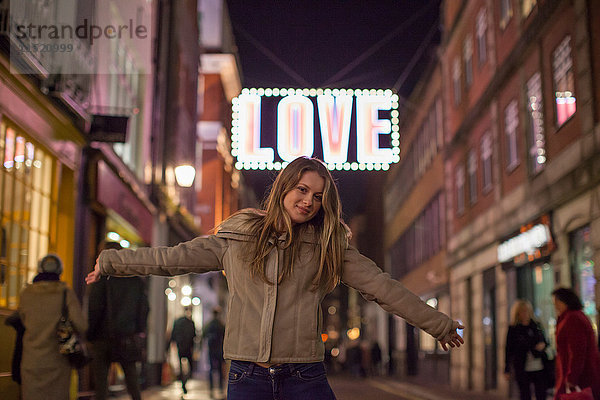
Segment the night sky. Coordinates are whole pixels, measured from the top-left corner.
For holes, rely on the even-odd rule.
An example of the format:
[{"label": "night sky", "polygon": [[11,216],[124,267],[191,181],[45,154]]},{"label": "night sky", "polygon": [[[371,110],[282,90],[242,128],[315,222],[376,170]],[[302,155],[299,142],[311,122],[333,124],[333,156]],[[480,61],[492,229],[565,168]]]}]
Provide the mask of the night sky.
[{"label": "night sky", "polygon": [[[251,1],[245,0],[228,0],[227,2],[241,64],[242,87],[284,88],[392,88],[401,96],[400,105],[402,109],[402,97],[408,97],[420,75],[430,62],[440,38],[440,0],[419,1],[397,0],[319,0],[278,0]],[[360,207],[363,193],[362,186],[372,172],[333,172],[339,187],[346,217],[350,217]],[[258,198],[262,198],[276,171],[244,172],[247,182],[254,187]]]}]

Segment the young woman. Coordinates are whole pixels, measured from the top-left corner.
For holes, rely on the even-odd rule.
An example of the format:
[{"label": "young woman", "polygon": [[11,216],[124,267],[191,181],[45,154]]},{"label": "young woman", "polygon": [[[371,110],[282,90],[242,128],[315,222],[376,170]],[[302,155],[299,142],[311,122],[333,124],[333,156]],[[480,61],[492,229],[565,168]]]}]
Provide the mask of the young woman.
[{"label": "young woman", "polygon": [[583,306],[580,299],[572,289],[566,288],[557,288],[552,294],[557,315],[556,336],[557,349],[556,368],[555,400],[561,399],[561,395],[569,391],[575,391],[577,386],[581,389],[591,387],[595,400],[600,400],[600,356],[593,327],[586,315],[582,312]]},{"label": "young woman", "polygon": [[98,280],[101,275],[153,274],[166,276],[224,269],[228,281],[229,299],[223,357],[231,360],[227,399],[336,399],[325,377],[320,304],[323,298],[341,282],[361,292],[363,296],[424,330],[439,340],[444,350],[464,343],[456,330],[464,327],[444,314],[431,308],[348,244],[349,230],[341,219],[341,206],[336,186],[326,166],[319,160],[302,157],[292,162],[278,174],[266,202],[265,210],[243,210],[224,221],[214,235],[194,239],[171,248],[164,247],[102,252],[93,271],[85,278],[88,283]]},{"label": "young woman", "polygon": [[531,303],[525,300],[516,300],[511,310],[511,324],[508,328],[505,351],[505,376],[508,380],[513,374],[518,385],[520,394],[520,400],[531,400],[531,383],[535,388],[535,400],[546,400],[546,389],[550,386],[547,375],[544,370],[544,351],[547,345],[545,337],[541,327],[533,318],[533,309]]}]

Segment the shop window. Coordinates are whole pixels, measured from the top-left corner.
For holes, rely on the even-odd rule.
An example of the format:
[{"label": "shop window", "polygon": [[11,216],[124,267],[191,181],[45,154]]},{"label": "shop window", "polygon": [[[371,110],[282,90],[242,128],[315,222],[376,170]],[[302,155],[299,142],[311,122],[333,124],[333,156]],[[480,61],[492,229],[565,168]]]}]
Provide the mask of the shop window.
[{"label": "shop window", "polygon": [[527,82],[528,114],[529,123],[528,128],[529,154],[529,160],[530,170],[532,174],[536,174],[542,170],[546,162],[544,123],[543,107],[540,72],[536,72]]},{"label": "shop window", "polygon": [[463,53],[465,76],[465,84],[468,89],[471,86],[473,79],[472,56],[473,50],[472,40],[470,37],[465,39],[463,46]]},{"label": "shop window", "polygon": [[571,54],[571,40],[570,36],[566,36],[553,52],[552,57],[553,82],[555,95],[556,119],[557,128],[561,126],[576,112],[576,99],[574,95],[575,90],[573,60]]},{"label": "shop window", "polygon": [[512,17],[513,13],[512,4],[512,0],[500,0],[500,19],[499,23],[501,29],[505,29],[509,22]]},{"label": "shop window", "polygon": [[1,190],[0,205],[0,308],[15,308],[18,303],[18,295],[23,285],[31,280],[36,272],[38,259],[49,252],[51,221],[57,210],[52,177],[55,170],[56,160],[29,139],[28,136],[6,121],[1,121],[0,126],[0,152],[3,156],[3,164],[0,168],[0,186]]},{"label": "shop window", "polygon": [[468,158],[468,164],[469,186],[469,195],[470,195],[469,199],[471,204],[475,204],[477,200],[477,155],[475,150],[470,150]]},{"label": "shop window", "polygon": [[555,312],[551,293],[555,289],[554,270],[551,264],[542,261],[538,262],[530,263],[518,268],[516,277],[517,281],[517,294],[518,298],[527,299],[533,304],[535,318],[542,323],[546,335],[554,342],[554,334],[556,323]]},{"label": "shop window", "polygon": [[485,8],[482,8],[479,12],[476,18],[476,36],[478,56],[478,62],[479,66],[483,65],[487,59],[487,13]]},{"label": "shop window", "polygon": [[464,213],[465,201],[464,191],[465,191],[464,184],[465,186],[465,171],[463,165],[457,167],[456,174],[456,182],[455,180],[456,187],[457,213],[460,215]]},{"label": "shop window", "polygon": [[482,138],[481,147],[482,176],[482,191],[485,193],[491,190],[492,184],[492,142],[490,133],[486,132]]},{"label": "shop window", "polygon": [[455,57],[453,64],[452,70],[453,90],[454,100],[454,104],[457,106],[461,103],[461,72],[460,61],[458,57]]},{"label": "shop window", "polygon": [[505,109],[504,116],[504,126],[506,141],[506,157],[507,169],[510,173],[518,164],[517,136],[518,120],[518,109],[516,100],[512,100]]},{"label": "shop window", "polygon": [[591,231],[589,225],[581,228],[575,231],[570,234],[570,240],[571,270],[573,286],[582,301],[584,307],[583,311],[588,317],[592,323],[595,331],[598,332],[598,317],[596,309],[595,289],[596,281],[594,274],[593,248],[590,235]]}]

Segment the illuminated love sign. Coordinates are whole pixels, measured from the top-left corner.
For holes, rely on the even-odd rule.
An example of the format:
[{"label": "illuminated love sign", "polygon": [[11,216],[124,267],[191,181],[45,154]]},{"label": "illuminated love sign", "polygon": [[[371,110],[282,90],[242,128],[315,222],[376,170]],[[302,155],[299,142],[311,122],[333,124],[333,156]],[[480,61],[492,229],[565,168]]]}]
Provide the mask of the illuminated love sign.
[{"label": "illuminated love sign", "polygon": [[[398,162],[400,158],[398,116],[398,96],[390,90],[315,89],[254,89],[245,89],[232,103],[232,154],[237,160],[235,164],[237,169],[260,169],[279,170],[299,156],[314,156],[317,149],[330,170],[388,170],[389,164]],[[275,142],[271,146],[265,145],[264,125],[270,125],[275,132]],[[265,123],[265,116],[276,115]]]}]

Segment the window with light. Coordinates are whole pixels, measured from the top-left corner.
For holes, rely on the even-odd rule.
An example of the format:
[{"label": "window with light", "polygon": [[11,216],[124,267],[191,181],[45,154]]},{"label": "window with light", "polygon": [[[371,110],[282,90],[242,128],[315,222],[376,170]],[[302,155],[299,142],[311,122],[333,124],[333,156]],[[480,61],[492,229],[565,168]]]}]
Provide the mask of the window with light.
[{"label": "window with light", "polygon": [[48,253],[51,232],[51,221],[56,219],[57,210],[56,179],[54,178],[57,166],[57,161],[29,138],[26,134],[5,120],[0,123],[0,153],[4,164],[0,168],[0,282],[0,308],[16,308],[18,304],[18,296],[23,286],[32,279],[37,270],[37,260]]},{"label": "window with light", "polygon": [[465,171],[464,166],[461,165],[457,167],[456,174],[456,188],[457,208],[457,212],[459,215],[464,213],[465,201],[465,197],[464,193],[465,189],[464,187],[465,183]]},{"label": "window with light", "polygon": [[468,162],[469,186],[469,197],[470,203],[473,204],[477,202],[477,155],[475,150],[471,150],[469,153]]},{"label": "window with light", "polygon": [[506,153],[507,169],[510,171],[514,169],[518,164],[517,136],[518,120],[518,112],[517,101],[513,99],[505,109],[504,118],[505,126],[504,126],[506,141]]},{"label": "window with light", "polygon": [[478,62],[480,66],[486,62],[487,58],[487,43],[486,39],[487,33],[487,13],[485,8],[482,8],[479,12],[476,18],[476,34],[478,57]]},{"label": "window with light", "polygon": [[465,39],[463,46],[464,70],[465,68],[465,83],[467,87],[471,86],[473,79],[472,57],[473,49],[472,43],[472,39],[470,37]]},{"label": "window with light", "polygon": [[576,105],[573,62],[571,51],[571,37],[567,35],[552,53],[552,61],[553,81],[555,96],[556,123],[558,127],[562,126],[576,111]]}]

